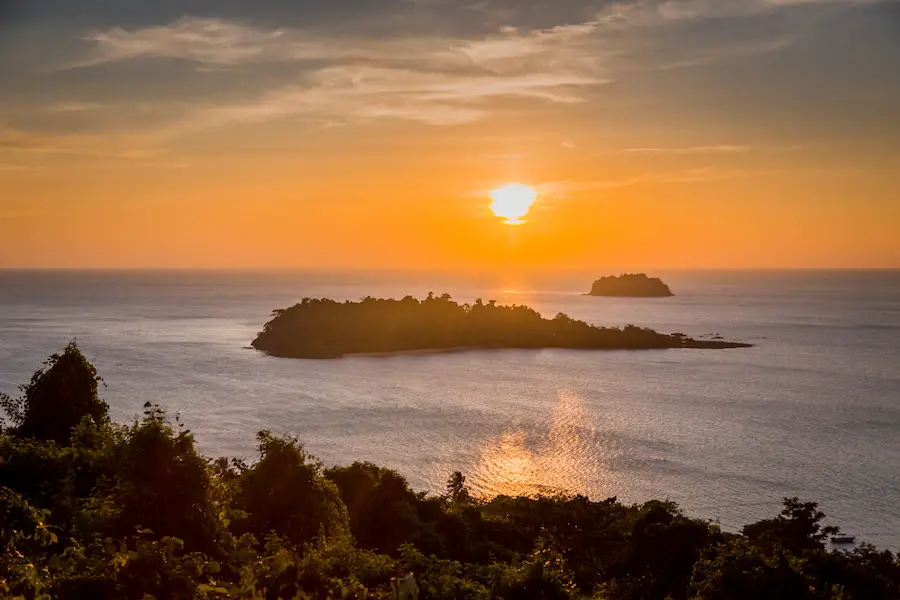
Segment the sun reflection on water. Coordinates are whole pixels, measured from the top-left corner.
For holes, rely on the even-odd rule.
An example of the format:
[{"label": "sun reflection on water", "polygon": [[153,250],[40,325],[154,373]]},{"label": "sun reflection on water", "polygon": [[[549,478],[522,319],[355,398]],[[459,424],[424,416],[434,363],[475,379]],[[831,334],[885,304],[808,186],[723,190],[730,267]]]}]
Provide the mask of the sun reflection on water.
[{"label": "sun reflection on water", "polygon": [[552,413],[550,428],[545,438],[529,438],[525,431],[508,432],[494,438],[485,443],[469,480],[472,491],[478,496],[512,495],[510,496],[584,492],[599,496],[612,487],[602,448],[597,448],[595,417],[576,393],[562,389],[558,394],[558,402]]}]

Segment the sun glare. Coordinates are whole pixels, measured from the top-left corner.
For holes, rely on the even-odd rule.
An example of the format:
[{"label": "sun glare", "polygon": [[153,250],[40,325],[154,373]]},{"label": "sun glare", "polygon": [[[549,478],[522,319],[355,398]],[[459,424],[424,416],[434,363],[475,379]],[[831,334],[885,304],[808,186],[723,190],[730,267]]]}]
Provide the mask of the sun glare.
[{"label": "sun glare", "polygon": [[525,223],[523,219],[528,213],[537,198],[537,192],[529,186],[521,184],[509,184],[490,191],[491,202],[490,209],[495,215],[504,219],[504,223],[510,225],[519,225]]}]

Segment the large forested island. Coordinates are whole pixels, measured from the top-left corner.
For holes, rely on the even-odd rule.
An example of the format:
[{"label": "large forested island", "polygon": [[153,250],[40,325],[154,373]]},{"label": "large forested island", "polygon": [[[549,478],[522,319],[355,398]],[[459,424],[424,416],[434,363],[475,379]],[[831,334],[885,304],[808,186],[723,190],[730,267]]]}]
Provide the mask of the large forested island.
[{"label": "large forested island", "polygon": [[681,334],[670,335],[631,325],[620,328],[596,327],[561,314],[552,319],[545,319],[536,311],[526,306],[504,306],[478,300],[473,305],[455,303],[448,294],[438,297],[431,294],[424,301],[408,296],[402,300],[366,298],[357,302],[307,298],[290,308],[277,310],[251,346],[277,357],[320,359],[341,357],[351,354],[368,354],[439,350],[508,348],[512,349],[559,348],[590,350],[696,348],[713,349],[746,347],[750,345],[736,342],[696,340]]},{"label": "large forested island", "polygon": [[625,274],[618,276],[606,276],[595,281],[588,295],[595,296],[628,297],[669,297],[674,295],[670,288],[659,278],[652,278],[643,273],[636,274]]},{"label": "large forested island", "polygon": [[296,440],[260,431],[258,459],[206,458],[197,451],[193,435],[149,402],[142,417],[125,426],[110,421],[107,404],[98,396],[99,375],[74,343],[48,361],[14,399],[0,395],[0,407],[9,420],[0,431],[0,598],[73,600],[239,598],[243,599],[388,600],[397,577],[422,600],[893,600],[900,598],[900,556],[864,544],[849,551],[831,551],[827,541],[838,529],[826,525],[815,503],[786,498],[782,513],[730,533],[711,522],[685,515],[674,503],[654,500],[632,505],[574,495],[481,498],[471,495],[461,472],[450,474],[444,494],[415,493],[399,473],[368,463],[325,467]]}]

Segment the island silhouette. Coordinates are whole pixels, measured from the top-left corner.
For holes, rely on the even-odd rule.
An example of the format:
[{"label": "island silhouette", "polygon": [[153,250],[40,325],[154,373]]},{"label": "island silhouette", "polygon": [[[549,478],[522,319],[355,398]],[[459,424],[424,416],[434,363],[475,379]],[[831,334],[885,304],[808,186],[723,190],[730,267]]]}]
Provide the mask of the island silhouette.
[{"label": "island silhouette", "polygon": [[384,354],[481,349],[522,349],[555,348],[590,350],[638,350],[684,348],[707,349],[744,348],[752,345],[722,340],[696,340],[681,333],[665,334],[629,324],[624,327],[598,327],[560,313],[554,319],[545,319],[531,307],[519,305],[497,305],[495,301],[458,304],[447,294],[438,297],[430,293],[424,301],[408,296],[400,300],[367,297],[357,302],[307,298],[292,307],[273,311],[273,317],[252,343],[252,347],[277,357],[319,359],[337,358],[354,354]]},{"label": "island silhouette", "polygon": [[618,276],[606,276],[594,282],[591,291],[586,295],[595,296],[620,297],[670,297],[674,295],[670,288],[659,278],[652,278],[643,273],[636,274],[625,274]]}]

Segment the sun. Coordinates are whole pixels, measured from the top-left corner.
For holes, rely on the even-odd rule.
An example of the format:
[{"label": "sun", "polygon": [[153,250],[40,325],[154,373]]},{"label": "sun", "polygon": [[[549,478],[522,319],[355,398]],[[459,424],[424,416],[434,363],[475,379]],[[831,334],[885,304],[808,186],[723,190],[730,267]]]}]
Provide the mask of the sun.
[{"label": "sun", "polygon": [[527,185],[515,183],[505,185],[491,191],[490,195],[492,201],[490,208],[495,215],[504,219],[504,223],[510,225],[519,225],[525,223],[523,219],[537,199],[537,192]]}]

